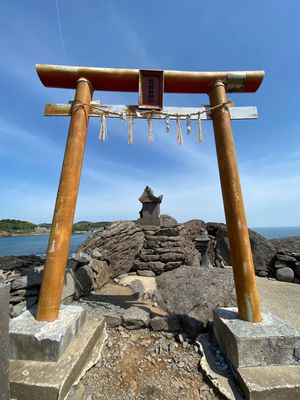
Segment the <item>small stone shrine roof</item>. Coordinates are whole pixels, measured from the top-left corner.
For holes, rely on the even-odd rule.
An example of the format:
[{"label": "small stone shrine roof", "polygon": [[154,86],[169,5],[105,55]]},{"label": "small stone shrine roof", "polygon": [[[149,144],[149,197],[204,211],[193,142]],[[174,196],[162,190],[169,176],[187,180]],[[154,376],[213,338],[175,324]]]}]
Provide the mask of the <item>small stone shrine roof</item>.
[{"label": "small stone shrine roof", "polygon": [[146,186],[143,193],[139,198],[139,201],[142,203],[156,203],[160,204],[162,202],[163,196],[164,195],[161,195],[157,197],[154,194],[152,190],[149,186]]}]

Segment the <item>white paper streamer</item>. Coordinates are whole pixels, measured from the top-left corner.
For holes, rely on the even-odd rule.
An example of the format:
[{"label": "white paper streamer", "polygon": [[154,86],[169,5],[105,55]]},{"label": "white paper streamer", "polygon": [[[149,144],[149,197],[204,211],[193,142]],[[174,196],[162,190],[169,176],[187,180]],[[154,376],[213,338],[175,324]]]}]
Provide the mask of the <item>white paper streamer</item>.
[{"label": "white paper streamer", "polygon": [[181,116],[177,115],[177,121],[176,119],[177,125],[177,139],[179,145],[180,143],[180,146],[183,142],[182,134],[181,130],[180,117]]},{"label": "white paper streamer", "polygon": [[202,135],[202,126],[201,115],[199,112],[198,119],[198,142],[201,143],[203,138]]},{"label": "white paper streamer", "polygon": [[99,137],[100,141],[105,141],[107,137],[106,119],[106,117],[104,113],[103,113],[101,121],[100,132]]},{"label": "white paper streamer", "polygon": [[186,118],[187,134],[189,135],[191,132],[191,116],[189,115],[187,115]]}]

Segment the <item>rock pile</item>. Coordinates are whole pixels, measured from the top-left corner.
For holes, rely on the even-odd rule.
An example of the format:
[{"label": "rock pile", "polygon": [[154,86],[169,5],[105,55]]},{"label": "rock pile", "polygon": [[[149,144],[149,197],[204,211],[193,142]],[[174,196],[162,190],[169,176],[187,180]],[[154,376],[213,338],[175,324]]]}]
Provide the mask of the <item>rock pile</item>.
[{"label": "rock pile", "polygon": [[139,271],[143,270],[153,271],[157,276],[163,272],[172,270],[179,267],[184,263],[185,259],[183,247],[183,241],[180,235],[181,225],[170,227],[155,227],[143,228],[144,238],[143,246],[137,255],[133,264],[132,271]]},{"label": "rock pile", "polygon": [[288,282],[300,283],[300,252],[279,251],[275,255],[273,262],[274,270],[275,275],[277,280],[281,281]]},{"label": "rock pile", "polygon": [[[36,256],[8,256],[6,257],[0,257],[0,283],[10,283],[9,312],[11,317],[13,318],[18,316],[28,308],[37,304],[44,266],[44,260]],[[91,291],[99,288],[106,284],[111,278],[111,272],[109,266],[109,261],[99,252],[95,250],[92,253],[93,257],[84,253],[77,255],[73,254],[68,261],[63,290],[61,299],[63,303],[68,304],[74,299],[90,293]]]}]

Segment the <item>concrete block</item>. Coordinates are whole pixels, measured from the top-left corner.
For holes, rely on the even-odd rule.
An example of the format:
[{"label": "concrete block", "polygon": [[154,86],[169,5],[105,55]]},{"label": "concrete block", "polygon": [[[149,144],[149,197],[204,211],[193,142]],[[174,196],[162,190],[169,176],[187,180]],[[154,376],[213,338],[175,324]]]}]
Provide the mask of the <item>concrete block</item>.
[{"label": "concrete block", "polygon": [[58,319],[52,322],[37,321],[34,316],[35,310],[27,310],[20,315],[10,321],[9,332],[9,351],[11,359],[46,361],[57,361],[64,351],[74,339],[84,324],[86,319],[86,311],[81,306],[66,306],[62,305],[60,311]]},{"label": "concrete block", "polygon": [[237,378],[247,400],[295,400],[300,399],[300,365],[287,365],[285,366],[255,367],[241,368],[237,370]]},{"label": "concrete block", "polygon": [[23,360],[10,360],[10,377],[11,397],[17,400],[65,400],[73,385],[76,385],[87,370],[99,360],[106,338],[105,322],[103,317],[99,317],[93,316],[88,318],[82,330],[65,351],[57,362],[46,362]]},{"label": "concrete block", "polygon": [[8,351],[9,337],[8,333],[9,329],[9,300],[10,284],[0,283],[0,346],[0,400],[10,400],[9,387],[9,368]]},{"label": "concrete block", "polygon": [[266,311],[263,311],[263,321],[260,323],[251,323],[239,319],[237,308],[219,308],[214,310],[214,334],[224,355],[231,363],[235,369],[243,367],[274,365],[286,365],[296,363],[297,359],[296,355],[300,346],[300,333],[294,328],[290,326],[277,317]]}]

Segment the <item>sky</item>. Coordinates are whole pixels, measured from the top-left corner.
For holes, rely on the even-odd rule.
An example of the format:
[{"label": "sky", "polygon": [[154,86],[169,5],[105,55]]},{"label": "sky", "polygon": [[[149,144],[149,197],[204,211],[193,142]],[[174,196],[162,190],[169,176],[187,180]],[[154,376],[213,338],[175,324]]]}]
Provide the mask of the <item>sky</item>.
[{"label": "sky", "polygon": [[[44,107],[46,103],[66,103],[74,98],[74,90],[45,88],[36,74],[35,64],[54,64],[95,67],[201,71],[266,70],[265,78],[259,90],[252,94],[229,94],[236,106],[257,106],[259,115],[257,120],[232,121],[232,125],[247,218],[249,227],[300,226],[300,79],[299,23],[300,3],[296,0],[253,0],[249,2],[234,0],[190,0],[180,1],[92,0],[16,0],[1,2],[0,27],[0,75],[1,85],[0,110],[0,218],[14,218],[38,223],[51,222],[70,117],[43,117]],[[148,143],[147,121],[137,121],[134,126],[134,145],[127,145],[128,127],[118,120],[107,119],[108,140],[103,143],[98,140],[100,125],[99,118],[92,118],[90,122],[75,217],[75,221],[86,220],[92,221],[128,219],[136,219],[141,206],[138,199],[146,185],[150,185],[156,195],[164,194],[160,212],[174,216],[180,223],[195,218],[207,221],[225,221],[211,120],[203,122],[203,143],[198,144],[196,125],[192,124],[192,133],[187,137],[183,124],[184,142],[180,146],[176,141],[176,126],[171,124],[171,133],[166,133],[162,122],[153,121],[154,143]],[[207,95],[165,94],[164,105],[198,107],[209,102]],[[138,104],[138,93],[94,92],[94,100],[100,100],[102,104]]]}]

